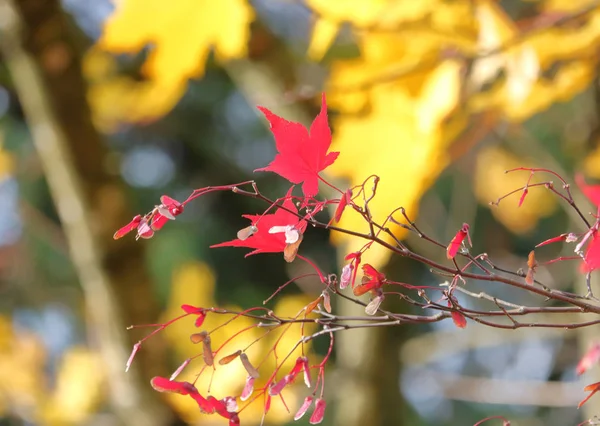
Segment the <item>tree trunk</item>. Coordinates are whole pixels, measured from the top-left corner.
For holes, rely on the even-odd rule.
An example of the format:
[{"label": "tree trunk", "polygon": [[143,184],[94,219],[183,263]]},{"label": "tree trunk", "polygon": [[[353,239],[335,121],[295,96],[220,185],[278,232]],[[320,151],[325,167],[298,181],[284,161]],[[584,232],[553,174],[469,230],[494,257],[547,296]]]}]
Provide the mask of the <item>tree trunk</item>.
[{"label": "tree trunk", "polygon": [[91,342],[100,352],[106,365],[110,403],[122,422],[128,425],[161,425],[170,421],[172,414],[150,389],[147,380],[165,365],[159,340],[151,340],[141,350],[135,365],[141,364],[144,380],[135,368],[126,375],[124,368],[135,336],[126,334],[124,325],[152,322],[159,313],[144,266],[142,246],[132,241],[112,242],[111,234],[131,218],[122,187],[117,177],[110,175],[105,168],[106,148],[101,137],[93,126],[86,98],[86,86],[81,73],[81,53],[67,18],[61,8],[59,0],[0,0],[0,46],[26,117],[30,131],[67,239],[73,262],[86,299]]}]

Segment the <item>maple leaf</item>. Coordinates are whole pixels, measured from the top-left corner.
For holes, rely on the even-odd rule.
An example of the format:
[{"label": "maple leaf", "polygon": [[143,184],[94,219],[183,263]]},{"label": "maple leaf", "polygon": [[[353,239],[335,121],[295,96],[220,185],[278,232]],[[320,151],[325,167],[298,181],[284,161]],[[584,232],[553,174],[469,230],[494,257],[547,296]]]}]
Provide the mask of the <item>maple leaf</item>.
[{"label": "maple leaf", "polygon": [[327,118],[327,108],[325,94],[323,94],[321,110],[311,125],[310,134],[302,124],[288,121],[274,114],[269,110],[259,105],[258,109],[263,112],[270,124],[271,130],[274,135],[278,153],[273,161],[266,167],[254,171],[270,171],[276,173],[295,184],[303,183],[302,190],[305,197],[314,197],[318,192],[319,172],[331,165],[337,158],[340,152],[328,152],[331,142],[331,133]]},{"label": "maple leaf", "polygon": [[263,215],[243,215],[243,217],[250,220],[252,226],[256,227],[257,231],[250,236],[244,239],[237,238],[233,240],[217,244],[211,246],[211,248],[222,247],[247,247],[255,250],[245,255],[248,256],[261,253],[273,253],[284,252],[290,243],[286,242],[286,238],[289,238],[289,233],[279,232],[270,232],[273,228],[278,229],[281,227],[290,227],[297,231],[298,237],[298,241],[291,244],[296,244],[300,239],[307,226],[307,222],[291,212],[297,212],[296,207],[291,198],[291,193],[294,187],[291,187],[287,193],[282,206],[289,210],[278,208],[275,213]]}]

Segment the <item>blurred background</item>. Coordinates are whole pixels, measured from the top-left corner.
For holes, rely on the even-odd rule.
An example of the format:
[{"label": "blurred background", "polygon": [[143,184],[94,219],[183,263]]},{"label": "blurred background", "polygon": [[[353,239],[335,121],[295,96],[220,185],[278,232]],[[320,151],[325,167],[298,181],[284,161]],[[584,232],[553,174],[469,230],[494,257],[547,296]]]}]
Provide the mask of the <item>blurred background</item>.
[{"label": "blurred background", "polygon": [[[161,322],[180,314],[180,305],[256,307],[282,283],[307,271],[301,263],[284,264],[279,254],[243,258],[243,249],[208,249],[209,245],[232,239],[247,223],[240,214],[263,212],[265,205],[224,192],[200,198],[150,240],[112,239],[112,234],[138,213],[149,211],[164,193],[181,201],[195,188],[256,179],[262,191],[274,198],[285,194],[288,183],[274,174],[251,172],[269,163],[276,152],[273,139],[255,105],[262,105],[291,120],[309,124],[318,111],[321,91],[327,94],[334,150],[342,153],[327,177],[345,189],[375,173],[382,177],[373,210],[376,220],[401,204],[428,235],[446,243],[464,222],[470,223],[475,252],[487,252],[497,264],[514,271],[526,266],[527,253],[539,242],[564,232],[583,231],[566,205],[544,190],[531,190],[523,206],[517,209],[518,194],[491,208],[488,203],[526,183],[528,173],[504,175],[506,169],[521,166],[547,167],[571,181],[575,172],[585,173],[589,181],[600,178],[598,51],[600,47],[600,3],[587,0],[251,0],[114,0],[0,0],[0,421],[0,425],[126,425],[225,424],[225,419],[200,415],[197,405],[183,396],[154,393],[148,383],[153,375],[167,376],[196,351],[188,339],[194,321],[178,324],[144,343],[129,374],[123,369],[132,347],[149,329],[125,330],[128,325]],[[469,425],[489,416],[502,415],[517,425],[573,425],[598,413],[598,398],[578,412],[584,385],[598,380],[598,367],[578,381],[575,374],[576,361],[598,335],[598,326],[575,331],[544,329],[501,331],[470,323],[462,330],[447,321],[431,325],[340,333],[328,372],[326,425]],[[311,229],[300,251],[328,272],[339,272],[343,256],[358,247],[356,242]],[[421,265],[373,249],[367,260],[398,281],[435,286],[444,280]],[[281,315],[292,314],[321,292],[318,281],[301,280],[268,305]],[[539,270],[538,278],[551,288],[583,292],[585,287],[574,263],[559,263]],[[539,298],[483,283],[469,283],[469,288],[522,304],[543,304]],[[226,374],[214,380],[212,392],[218,397],[241,392],[244,374]],[[435,260],[445,260],[445,252],[396,229],[412,248]],[[274,403],[265,424],[294,424],[282,404]],[[538,251],[539,261],[572,254],[572,248],[557,244]],[[261,403],[242,417],[244,426],[261,422]],[[306,394],[299,388],[286,397],[293,413]],[[494,309],[494,305],[459,295],[461,305]],[[316,358],[324,355],[329,342],[317,340],[312,349]],[[387,308],[410,313],[412,306],[388,300]],[[349,214],[340,225],[360,230],[362,225]],[[335,303],[336,313],[351,315],[357,307]],[[584,212],[595,209],[574,192]]]}]

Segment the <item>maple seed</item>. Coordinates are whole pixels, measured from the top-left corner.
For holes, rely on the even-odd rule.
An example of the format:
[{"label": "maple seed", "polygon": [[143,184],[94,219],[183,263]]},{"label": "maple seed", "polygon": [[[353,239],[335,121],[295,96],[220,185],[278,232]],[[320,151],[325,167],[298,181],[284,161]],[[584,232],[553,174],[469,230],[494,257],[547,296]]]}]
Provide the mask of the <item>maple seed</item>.
[{"label": "maple seed", "polygon": [[224,357],[219,360],[219,365],[224,365],[228,364],[239,356],[243,352],[240,350],[237,351],[229,355]]},{"label": "maple seed", "polygon": [[268,232],[269,234],[284,233],[285,235],[285,244],[293,244],[297,242],[301,235],[295,227],[294,225],[287,225],[285,226],[274,226],[270,228]]},{"label": "maple seed", "polygon": [[310,418],[309,423],[312,424],[317,424],[321,423],[324,417],[325,410],[326,406],[326,403],[324,399],[318,398],[315,403],[315,408]]},{"label": "maple seed", "polygon": [[254,234],[258,231],[258,229],[255,225],[251,225],[245,228],[244,228],[237,232],[237,238],[242,241],[246,240],[248,238]]},{"label": "maple seed", "polygon": [[306,412],[310,407],[311,406],[313,401],[313,397],[309,396],[307,396],[304,401],[300,408],[298,410],[294,417],[295,422],[296,421],[303,417]]},{"label": "maple seed", "polygon": [[202,342],[208,337],[208,333],[206,331],[202,331],[202,332],[192,334],[191,336],[190,334],[190,341],[195,344],[201,343]]},{"label": "maple seed", "polygon": [[133,230],[137,228],[140,223],[142,219],[142,216],[138,214],[132,219],[130,223],[121,228],[113,234],[113,239],[117,240],[121,238]]},{"label": "maple seed", "polygon": [[287,244],[285,248],[283,253],[284,255],[284,260],[289,263],[293,262],[296,256],[301,242],[302,242],[303,236],[302,234],[299,234],[299,237],[296,242],[289,244]]},{"label": "maple seed", "polygon": [[534,276],[536,269],[538,265],[537,261],[535,259],[535,253],[533,250],[529,253],[527,265],[528,267],[528,271],[525,278],[526,283],[530,285],[533,285],[534,281]]},{"label": "maple seed", "polygon": [[249,376],[255,379],[259,378],[259,376],[260,376],[258,371],[250,362],[247,355],[245,353],[241,353],[239,357],[241,361]]},{"label": "maple seed", "polygon": [[463,242],[466,237],[470,246],[472,246],[471,239],[469,233],[469,226],[467,223],[463,223],[462,227],[458,231],[451,241],[447,247],[447,259],[453,259],[456,255],[461,247]]},{"label": "maple seed", "polygon": [[331,313],[332,310],[331,305],[330,293],[325,290],[324,289],[321,295],[323,299],[323,305],[326,312]]},{"label": "maple seed", "polygon": [[345,288],[350,284],[354,267],[355,266],[351,263],[349,264],[348,264],[343,267],[339,286],[342,291]]},{"label": "maple seed", "polygon": [[254,389],[254,383],[256,379],[255,378],[251,376],[247,376],[246,381],[246,383],[240,396],[240,400],[242,401],[246,401],[252,394]]},{"label": "maple seed", "polygon": [[376,314],[382,303],[385,297],[383,293],[381,293],[372,299],[369,303],[365,308],[365,313],[368,315],[372,316]]},{"label": "maple seed", "polygon": [[203,358],[207,366],[213,366],[214,362],[214,357],[212,352],[210,336],[206,336],[202,343],[203,343]]}]

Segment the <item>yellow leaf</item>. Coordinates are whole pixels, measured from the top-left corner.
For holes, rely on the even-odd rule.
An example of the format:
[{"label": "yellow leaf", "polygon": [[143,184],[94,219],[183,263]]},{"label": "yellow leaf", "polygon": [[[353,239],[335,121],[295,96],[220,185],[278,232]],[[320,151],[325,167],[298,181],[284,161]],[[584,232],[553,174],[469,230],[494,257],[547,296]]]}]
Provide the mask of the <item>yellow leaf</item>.
[{"label": "yellow leaf", "polygon": [[[535,167],[528,159],[518,158],[503,149],[496,147],[482,149],[478,156],[475,175],[474,174],[475,194],[480,202],[487,205],[502,196],[525,185],[529,176],[527,172],[514,172],[505,174],[505,170],[520,167]],[[546,188],[531,188],[528,193],[522,205],[518,207],[520,193],[515,194],[501,201],[498,206],[489,206],[495,218],[507,228],[517,234],[525,233],[534,229],[539,219],[548,216],[553,213],[556,207],[555,197]]]},{"label": "yellow leaf", "polygon": [[340,27],[337,24],[325,19],[318,19],[315,23],[307,55],[314,60],[318,60],[322,58],[334,41]]},{"label": "yellow leaf", "polygon": [[[418,117],[411,115],[402,115],[394,105],[400,98],[398,91],[381,90],[373,93],[370,113],[365,115],[341,117],[334,124],[335,132],[333,149],[341,151],[339,159],[331,168],[332,175],[349,179],[351,185],[360,184],[371,172],[381,177],[376,196],[369,205],[372,214],[375,221],[381,224],[392,210],[400,206],[404,206],[411,218],[416,219],[419,199],[448,163],[446,148],[453,135],[438,128],[426,134],[419,129]],[[368,234],[369,226],[358,213],[349,210],[343,216],[339,226]],[[386,263],[392,252],[379,246],[373,246],[367,256],[368,262],[377,267]],[[345,252],[357,251],[367,241],[334,233],[332,237],[336,243],[343,243]],[[390,225],[394,233],[401,239],[405,232],[400,228]],[[401,222],[400,215],[396,213],[395,218]],[[464,122],[459,125],[458,129],[462,128]],[[383,238],[389,242],[392,238]]]},{"label": "yellow leaf", "polygon": [[[160,0],[123,0],[118,3],[115,13],[106,23],[103,34],[98,44],[101,48],[118,53],[135,53],[151,43],[150,54],[142,69],[152,83],[145,94],[156,103],[156,110],[146,107],[146,118],[152,118],[164,114],[182,94],[188,79],[203,76],[206,59],[212,49],[218,61],[226,61],[234,58],[243,57],[246,53],[249,34],[249,25],[253,18],[253,11],[246,0],[179,0],[176,5]],[[160,102],[158,93],[169,100]]]},{"label": "yellow leaf", "polygon": [[63,356],[59,368],[56,386],[50,397],[43,406],[42,415],[44,424],[49,425],[82,424],[93,413],[97,406],[101,402],[104,378],[104,371],[98,355],[82,347],[72,347]]},{"label": "yellow leaf", "polygon": [[461,63],[453,60],[449,60],[443,62],[434,70],[429,75],[416,102],[416,116],[419,130],[425,134],[429,134],[437,130],[443,121],[458,106],[461,90],[460,81]]},{"label": "yellow leaf", "polygon": [[[449,2],[438,0],[314,0],[307,0],[307,5],[316,12],[317,17],[310,44],[309,55],[312,59],[320,59],[330,46],[341,24],[345,22],[351,23],[352,27],[357,30],[366,30],[370,33],[376,32],[402,34],[407,35],[407,44],[420,43],[424,37],[439,37],[438,46],[456,44],[462,47],[469,45],[468,41],[471,37],[474,22],[469,1],[459,1]],[[414,35],[415,30],[419,36]]]}]

